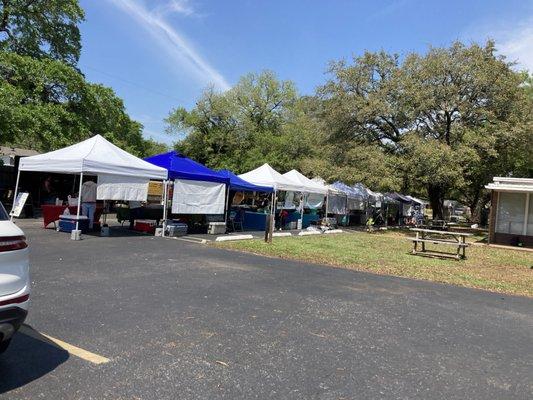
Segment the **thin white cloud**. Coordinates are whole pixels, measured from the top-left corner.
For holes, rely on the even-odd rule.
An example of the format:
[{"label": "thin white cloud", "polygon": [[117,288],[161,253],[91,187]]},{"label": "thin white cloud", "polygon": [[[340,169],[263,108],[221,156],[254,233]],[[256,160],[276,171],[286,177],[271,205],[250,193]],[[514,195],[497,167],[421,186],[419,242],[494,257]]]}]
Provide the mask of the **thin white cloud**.
[{"label": "thin white cloud", "polygon": [[495,19],[474,23],[466,29],[460,37],[467,42],[473,40],[482,43],[488,39],[494,40],[499,54],[506,56],[507,60],[516,63],[515,69],[522,70],[526,69],[533,73],[533,16],[531,11],[520,19],[516,20]]},{"label": "thin white cloud", "polygon": [[[168,23],[164,17],[165,13],[164,8],[160,7],[152,11],[147,8],[137,0],[108,0],[129,15],[151,35],[157,43],[182,69],[179,70],[180,74],[185,70],[192,75],[203,84],[213,84],[217,88],[224,91],[229,89],[230,86],[226,79],[199,54],[192,44],[187,41],[184,36]],[[194,11],[187,2],[181,1],[173,1],[166,4],[166,13],[171,12],[178,12],[184,15],[191,15]]]},{"label": "thin white cloud", "polygon": [[496,34],[495,37],[497,47],[500,53],[505,55],[510,61],[515,61],[520,69],[526,69],[533,73],[533,17],[523,23],[516,25],[513,29],[502,31]]},{"label": "thin white cloud", "polygon": [[164,15],[174,13],[181,14],[185,16],[192,16],[197,14],[194,9],[191,5],[188,0],[172,0],[157,7],[154,11],[155,14]]}]

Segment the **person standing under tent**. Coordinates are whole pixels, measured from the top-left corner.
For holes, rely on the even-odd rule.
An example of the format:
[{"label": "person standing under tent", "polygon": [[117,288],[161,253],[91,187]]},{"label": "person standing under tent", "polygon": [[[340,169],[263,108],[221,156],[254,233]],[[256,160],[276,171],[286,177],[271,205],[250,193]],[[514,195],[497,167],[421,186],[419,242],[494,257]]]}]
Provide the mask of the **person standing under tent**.
[{"label": "person standing under tent", "polygon": [[81,214],[87,216],[89,220],[89,230],[93,229],[94,220],[94,216],[96,209],[96,201],[97,185],[91,178],[87,178],[87,180],[83,183],[81,191]]}]

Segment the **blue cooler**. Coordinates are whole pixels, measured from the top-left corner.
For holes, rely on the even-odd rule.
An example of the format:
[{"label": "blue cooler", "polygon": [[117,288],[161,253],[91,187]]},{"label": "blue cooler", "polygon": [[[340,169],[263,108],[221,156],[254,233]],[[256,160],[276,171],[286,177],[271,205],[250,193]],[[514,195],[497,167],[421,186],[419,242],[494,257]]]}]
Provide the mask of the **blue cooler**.
[{"label": "blue cooler", "polygon": [[76,229],[76,221],[79,221],[78,229],[84,233],[89,230],[89,220],[87,216],[80,215],[78,218],[76,215],[60,215],[58,229],[60,231],[69,233]]}]

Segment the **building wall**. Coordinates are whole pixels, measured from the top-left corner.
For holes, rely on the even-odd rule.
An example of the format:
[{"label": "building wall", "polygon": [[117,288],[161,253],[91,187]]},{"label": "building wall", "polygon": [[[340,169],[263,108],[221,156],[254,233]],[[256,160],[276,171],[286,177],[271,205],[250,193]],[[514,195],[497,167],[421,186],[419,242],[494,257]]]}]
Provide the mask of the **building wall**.
[{"label": "building wall", "polygon": [[[500,198],[497,191],[493,190],[491,194],[491,206],[489,218],[489,234],[488,243],[515,246],[521,245],[521,246],[533,248],[533,237],[528,233],[527,235],[521,234],[513,234],[498,232],[496,232],[496,228],[498,216],[498,202]],[[524,219],[524,225],[526,222]]]},{"label": "building wall", "polygon": [[489,216],[489,233],[488,242],[489,244],[494,243],[495,243],[495,238],[496,216],[496,212],[498,205],[498,192],[497,192],[493,190],[491,193],[491,204]]},{"label": "building wall", "polygon": [[498,244],[514,246],[517,246],[521,243],[523,247],[528,247],[533,248],[533,236],[516,235],[494,232],[494,240],[490,243]]}]

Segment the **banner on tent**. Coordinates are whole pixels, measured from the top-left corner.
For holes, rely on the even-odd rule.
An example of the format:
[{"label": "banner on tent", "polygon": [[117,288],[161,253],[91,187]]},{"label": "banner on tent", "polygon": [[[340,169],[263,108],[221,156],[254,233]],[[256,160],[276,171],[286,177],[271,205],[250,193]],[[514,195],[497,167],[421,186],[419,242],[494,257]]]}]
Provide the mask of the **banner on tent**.
[{"label": "banner on tent", "polygon": [[203,181],[187,180],[180,180],[178,179],[174,181],[174,187],[172,203],[172,212],[178,214],[224,214],[225,210],[225,184],[221,183]]},{"label": "banner on tent", "polygon": [[112,175],[98,175],[97,192],[97,200],[112,200],[135,201],[147,201],[149,179],[130,176]]}]

